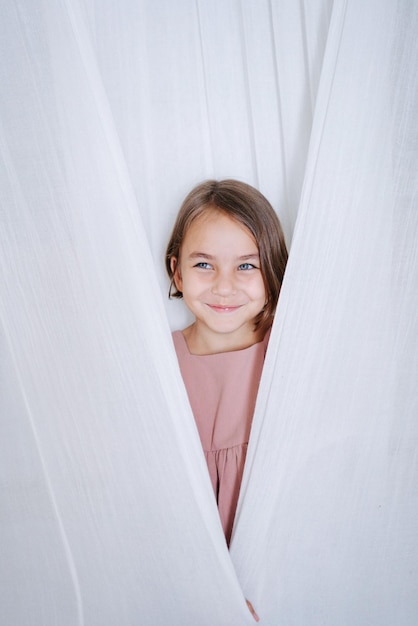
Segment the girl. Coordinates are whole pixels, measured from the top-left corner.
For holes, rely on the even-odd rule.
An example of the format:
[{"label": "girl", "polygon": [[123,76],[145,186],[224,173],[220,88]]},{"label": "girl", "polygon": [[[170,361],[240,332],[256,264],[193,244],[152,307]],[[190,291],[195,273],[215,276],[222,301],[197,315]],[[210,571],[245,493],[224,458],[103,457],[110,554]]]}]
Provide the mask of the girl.
[{"label": "girl", "polygon": [[281,226],[273,209],[265,197],[252,186],[233,180],[204,182],[193,189],[182,204],[166,251],[166,267],[171,280],[170,297],[183,298],[196,320],[184,330],[173,332],[173,339],[181,370],[203,447],[226,540],[229,546],[239,493],[257,393],[269,336],[287,260],[287,250]]}]

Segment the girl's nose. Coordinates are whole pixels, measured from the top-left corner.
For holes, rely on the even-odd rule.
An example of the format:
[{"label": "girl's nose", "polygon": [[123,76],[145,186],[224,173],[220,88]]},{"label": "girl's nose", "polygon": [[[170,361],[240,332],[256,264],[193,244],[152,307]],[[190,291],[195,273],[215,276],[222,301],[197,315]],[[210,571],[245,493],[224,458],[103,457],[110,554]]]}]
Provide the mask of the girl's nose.
[{"label": "girl's nose", "polygon": [[223,273],[218,275],[217,275],[212,286],[211,290],[214,295],[225,296],[233,295],[236,291],[233,280],[229,275]]}]

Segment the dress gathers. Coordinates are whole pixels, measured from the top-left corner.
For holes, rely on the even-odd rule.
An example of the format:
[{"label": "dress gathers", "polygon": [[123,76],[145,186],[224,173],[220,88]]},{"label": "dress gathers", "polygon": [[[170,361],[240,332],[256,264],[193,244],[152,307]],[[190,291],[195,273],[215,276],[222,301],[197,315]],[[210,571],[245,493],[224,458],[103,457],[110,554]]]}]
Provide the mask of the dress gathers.
[{"label": "dress gathers", "polygon": [[253,414],[268,341],[269,332],[263,341],[242,350],[208,355],[193,355],[189,351],[182,331],[174,331],[173,338],[180,368],[199,433],[215,495],[222,524],[226,539],[229,546],[244,467]]}]

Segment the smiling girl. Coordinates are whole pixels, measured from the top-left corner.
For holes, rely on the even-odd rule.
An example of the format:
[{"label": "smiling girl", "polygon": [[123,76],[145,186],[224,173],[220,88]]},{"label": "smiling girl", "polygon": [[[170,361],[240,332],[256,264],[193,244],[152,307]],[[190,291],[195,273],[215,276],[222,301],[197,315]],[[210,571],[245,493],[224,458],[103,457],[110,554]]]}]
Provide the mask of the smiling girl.
[{"label": "smiling girl", "polygon": [[287,261],[287,250],[280,222],[267,199],[253,187],[235,180],[206,181],[193,189],[182,204],[166,251],[166,267],[171,281],[170,296],[183,299],[196,320],[182,331],[173,332],[173,339],[181,371],[200,436],[210,475],[226,540],[229,546],[240,488],[256,399],[271,327]]},{"label": "smiling girl", "polygon": [[181,370],[199,432],[209,469],[226,538],[229,544],[242,475],[254,408],[267,344],[287,261],[287,250],[280,222],[267,199],[253,187],[235,180],[206,181],[193,189],[182,204],[167,248],[166,265],[171,281],[170,295],[184,300],[196,320],[185,329],[172,334]]}]

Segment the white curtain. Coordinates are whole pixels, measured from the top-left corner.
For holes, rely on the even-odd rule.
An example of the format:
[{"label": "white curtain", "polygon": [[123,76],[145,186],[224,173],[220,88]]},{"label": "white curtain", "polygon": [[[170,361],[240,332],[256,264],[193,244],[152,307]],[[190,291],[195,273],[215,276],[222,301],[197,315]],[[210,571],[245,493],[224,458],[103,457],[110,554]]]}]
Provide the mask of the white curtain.
[{"label": "white curtain", "polygon": [[[244,601],[249,597],[265,625],[326,626],[414,626],[418,619],[418,267],[418,97],[418,3],[414,0],[257,0],[44,0],[37,3],[4,0],[0,9],[0,296],[1,348],[0,359],[0,623],[8,626],[231,625],[254,623]],[[207,177],[237,177],[257,186],[273,203],[283,223],[291,253],[263,375],[230,554],[226,549],[199,441],[171,344],[170,331],[188,321],[181,303],[168,302],[163,265],[164,247],[180,202],[194,184]]]}]

